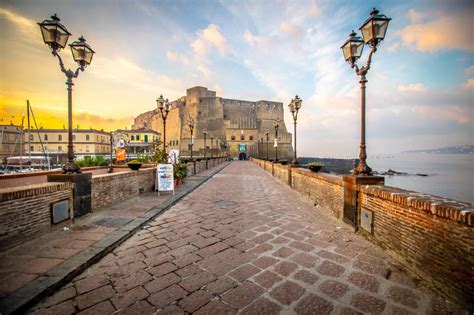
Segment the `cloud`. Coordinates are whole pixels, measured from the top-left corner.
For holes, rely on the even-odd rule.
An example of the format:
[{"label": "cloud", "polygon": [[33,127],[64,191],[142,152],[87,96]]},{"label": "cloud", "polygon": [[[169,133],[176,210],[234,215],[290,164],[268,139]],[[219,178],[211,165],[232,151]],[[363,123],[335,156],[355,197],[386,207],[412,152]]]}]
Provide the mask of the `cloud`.
[{"label": "cloud", "polygon": [[286,20],[285,20],[280,23],[279,28],[283,33],[287,34],[287,36],[291,39],[297,39],[301,37],[302,35],[302,29],[290,21]]},{"label": "cloud", "polygon": [[322,10],[321,10],[320,6],[318,6],[315,0],[311,0],[308,6],[308,8],[307,12],[310,16],[315,17],[319,16],[322,14]]},{"label": "cloud", "polygon": [[396,52],[400,49],[401,45],[401,43],[397,41],[395,42],[394,42],[388,47],[387,48],[388,51],[392,53]]},{"label": "cloud", "polygon": [[428,91],[425,85],[421,83],[417,83],[415,84],[400,85],[399,84],[398,89],[400,92],[416,92],[416,93]]},{"label": "cloud", "polygon": [[249,44],[253,46],[259,42],[259,38],[258,37],[253,35],[249,30],[246,30],[246,31],[243,36],[244,40],[249,43]]},{"label": "cloud", "polygon": [[210,49],[215,48],[218,50],[221,55],[225,55],[228,49],[225,37],[222,34],[218,25],[212,24],[208,24],[210,25],[206,28],[197,32],[197,37],[191,45],[195,53],[200,56],[204,56],[208,53]]},{"label": "cloud", "polygon": [[426,15],[423,13],[415,11],[417,10],[411,9],[408,12],[408,16],[411,23],[416,23],[422,20]]},{"label": "cloud", "polygon": [[474,74],[474,65],[472,66],[471,66],[467,68],[464,69],[465,73],[473,75],[471,74]]},{"label": "cloud", "polygon": [[473,90],[474,88],[474,79],[469,79],[462,84],[462,88],[468,90]]},{"label": "cloud", "polygon": [[472,17],[474,13],[472,9],[467,9],[452,15],[443,15],[425,23],[413,24],[406,27],[397,33],[402,39],[406,46],[413,48],[419,51],[432,53],[442,50],[447,50],[458,49],[474,52],[474,42],[472,39]]}]

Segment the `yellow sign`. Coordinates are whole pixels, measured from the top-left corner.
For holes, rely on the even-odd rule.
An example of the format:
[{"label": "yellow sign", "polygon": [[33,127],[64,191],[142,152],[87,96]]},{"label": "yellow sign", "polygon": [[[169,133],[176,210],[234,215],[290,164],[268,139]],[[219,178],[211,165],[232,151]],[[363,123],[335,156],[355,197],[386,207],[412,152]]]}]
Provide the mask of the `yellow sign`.
[{"label": "yellow sign", "polygon": [[125,161],[126,159],[126,153],[125,149],[121,148],[116,148],[116,153],[117,161]]}]

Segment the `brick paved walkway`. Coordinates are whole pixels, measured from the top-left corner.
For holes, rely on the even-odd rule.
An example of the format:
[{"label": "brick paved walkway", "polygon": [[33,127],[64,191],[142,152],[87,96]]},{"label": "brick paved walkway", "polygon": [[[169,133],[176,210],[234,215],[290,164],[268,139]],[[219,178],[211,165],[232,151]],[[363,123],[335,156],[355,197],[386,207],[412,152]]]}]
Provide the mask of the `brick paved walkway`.
[{"label": "brick paved walkway", "polygon": [[299,195],[275,180],[251,162],[235,162],[133,236],[110,254],[33,309],[33,313],[80,314],[108,314],[116,312],[127,314],[180,314],[186,312],[200,314],[230,314],[238,312],[245,314],[358,314],[362,313],[405,314],[449,314],[457,310],[454,306],[437,297],[417,281],[411,280],[398,264],[375,246],[346,229],[337,222],[301,199]]}]

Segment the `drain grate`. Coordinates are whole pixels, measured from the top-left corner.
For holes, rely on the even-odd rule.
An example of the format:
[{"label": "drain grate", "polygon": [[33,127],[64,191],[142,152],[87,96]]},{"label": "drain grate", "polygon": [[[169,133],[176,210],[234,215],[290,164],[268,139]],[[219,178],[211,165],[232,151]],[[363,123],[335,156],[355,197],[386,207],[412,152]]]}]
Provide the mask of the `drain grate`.
[{"label": "drain grate", "polygon": [[232,207],[237,205],[237,203],[233,201],[227,200],[217,200],[219,201],[215,201],[214,204],[221,208],[227,208]]},{"label": "drain grate", "polygon": [[118,217],[114,217],[112,218],[104,218],[97,220],[93,222],[94,224],[109,227],[121,227],[127,224],[133,220],[129,218]]}]

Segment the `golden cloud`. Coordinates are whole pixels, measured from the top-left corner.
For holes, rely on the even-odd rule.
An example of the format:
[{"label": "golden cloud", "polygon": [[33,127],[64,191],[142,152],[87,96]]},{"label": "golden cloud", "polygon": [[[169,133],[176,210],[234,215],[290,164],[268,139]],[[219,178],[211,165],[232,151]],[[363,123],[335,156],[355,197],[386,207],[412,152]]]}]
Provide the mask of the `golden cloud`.
[{"label": "golden cloud", "polygon": [[472,18],[473,14],[472,10],[467,10],[450,16],[441,16],[434,20],[424,23],[409,25],[397,33],[402,39],[406,45],[414,48],[417,50],[425,52],[434,52],[447,49],[458,49],[470,51],[474,51],[474,42],[472,39]]}]

